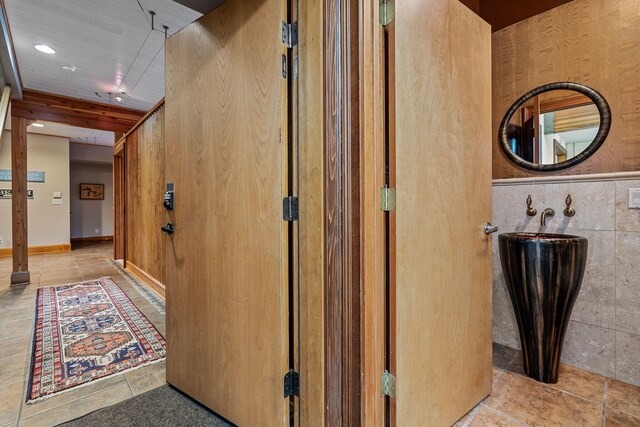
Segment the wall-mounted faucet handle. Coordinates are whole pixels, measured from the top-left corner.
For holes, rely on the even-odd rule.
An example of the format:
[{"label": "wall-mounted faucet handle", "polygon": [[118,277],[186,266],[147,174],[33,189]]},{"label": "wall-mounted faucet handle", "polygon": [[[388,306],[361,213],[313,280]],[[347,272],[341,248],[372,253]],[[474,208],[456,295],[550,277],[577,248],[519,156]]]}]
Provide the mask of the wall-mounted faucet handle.
[{"label": "wall-mounted faucet handle", "polygon": [[571,207],[572,201],[571,195],[569,194],[566,199],[565,201],[566,205],[566,207],[564,210],[564,215],[568,217],[573,217],[576,213],[575,209]]},{"label": "wall-mounted faucet handle", "polygon": [[537,209],[531,207],[532,203],[532,198],[529,194],[526,200],[527,208],[526,213],[527,215],[532,217],[536,215],[537,213]]}]

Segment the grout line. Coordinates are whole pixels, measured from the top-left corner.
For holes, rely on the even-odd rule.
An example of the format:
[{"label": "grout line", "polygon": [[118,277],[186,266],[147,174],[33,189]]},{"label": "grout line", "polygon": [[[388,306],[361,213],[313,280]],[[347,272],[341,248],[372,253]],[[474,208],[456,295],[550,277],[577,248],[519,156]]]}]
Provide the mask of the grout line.
[{"label": "grout line", "polygon": [[608,395],[608,383],[609,383],[608,379],[605,379],[604,390],[604,395],[602,405],[602,410],[601,427],[605,427],[606,425],[606,410],[607,404],[606,406]]},{"label": "grout line", "polygon": [[531,427],[530,425],[510,415],[493,408],[482,403],[483,404],[479,405],[484,407],[488,410],[498,414],[507,418],[513,422],[522,425],[529,427]]},{"label": "grout line", "polygon": [[481,403],[475,406],[471,411],[470,415],[466,422],[464,423],[462,427],[468,427],[473,419],[474,419],[476,415],[479,411],[482,404]]}]

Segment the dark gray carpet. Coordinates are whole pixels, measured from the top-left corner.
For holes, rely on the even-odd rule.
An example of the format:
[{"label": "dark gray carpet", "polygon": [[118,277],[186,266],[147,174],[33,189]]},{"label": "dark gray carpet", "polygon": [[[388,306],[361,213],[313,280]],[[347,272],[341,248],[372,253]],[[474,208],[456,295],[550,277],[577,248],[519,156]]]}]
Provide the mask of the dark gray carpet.
[{"label": "dark gray carpet", "polygon": [[229,423],[183,394],[171,387],[166,385],[106,408],[101,409],[66,423],[59,425],[66,427],[162,427],[185,426],[199,426],[228,427],[234,425]]}]

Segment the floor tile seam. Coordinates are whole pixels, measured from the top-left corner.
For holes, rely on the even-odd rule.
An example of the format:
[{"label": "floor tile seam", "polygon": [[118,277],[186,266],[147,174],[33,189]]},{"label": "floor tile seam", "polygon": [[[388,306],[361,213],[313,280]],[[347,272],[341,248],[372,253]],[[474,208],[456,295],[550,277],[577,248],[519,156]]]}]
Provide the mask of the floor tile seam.
[{"label": "floor tile seam", "polygon": [[[27,417],[21,418],[19,420],[25,420],[59,408],[70,404],[83,399],[94,395],[100,393],[104,392],[113,388],[119,386],[124,382],[127,382],[125,377],[124,380],[112,385],[99,390],[89,393],[83,395],[72,399],[62,403],[32,414]],[[52,396],[51,399],[55,399],[55,396]],[[39,403],[35,403],[36,406]],[[41,401],[46,402],[47,400]]]},{"label": "floor tile seam", "polygon": [[511,415],[489,406],[487,404],[483,403],[480,405],[483,406],[489,410],[503,416],[516,423],[524,426],[531,427],[533,427],[531,425]]},{"label": "floor tile seam", "polygon": [[479,411],[481,406],[481,404],[477,405],[472,409],[468,419],[465,422],[462,427],[468,427]]},{"label": "floor tile seam", "polygon": [[634,414],[629,412],[609,405],[610,404],[605,403],[605,417],[606,415],[606,409],[614,410],[614,411],[622,413],[631,417],[635,419],[639,419],[640,421],[640,414]]},{"label": "floor tile seam", "polygon": [[[556,391],[558,391],[571,396],[576,397],[584,401],[592,403],[601,403],[601,402],[584,397],[558,387],[553,384],[545,383],[537,381],[534,379],[516,372],[509,371],[510,374],[516,375],[527,380],[532,381],[541,385],[544,387],[548,387]],[[604,376],[605,380],[608,378]]]}]

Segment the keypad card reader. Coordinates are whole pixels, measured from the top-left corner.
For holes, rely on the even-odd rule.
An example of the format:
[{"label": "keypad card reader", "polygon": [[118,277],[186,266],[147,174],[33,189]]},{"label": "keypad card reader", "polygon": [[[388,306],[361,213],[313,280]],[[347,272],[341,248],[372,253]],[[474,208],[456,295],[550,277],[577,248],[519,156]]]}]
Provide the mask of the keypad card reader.
[{"label": "keypad card reader", "polygon": [[165,189],[163,205],[166,210],[173,211],[174,209],[174,183],[167,183]]}]

